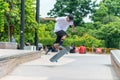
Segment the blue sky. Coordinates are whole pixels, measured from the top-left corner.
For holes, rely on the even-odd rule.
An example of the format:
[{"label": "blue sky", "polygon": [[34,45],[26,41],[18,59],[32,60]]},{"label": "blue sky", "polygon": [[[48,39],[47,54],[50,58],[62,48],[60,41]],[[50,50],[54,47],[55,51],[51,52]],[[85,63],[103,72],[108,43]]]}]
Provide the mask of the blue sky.
[{"label": "blue sky", "polygon": [[40,0],[40,13],[41,17],[47,17],[47,12],[48,12],[53,8],[56,1],[57,0]]}]

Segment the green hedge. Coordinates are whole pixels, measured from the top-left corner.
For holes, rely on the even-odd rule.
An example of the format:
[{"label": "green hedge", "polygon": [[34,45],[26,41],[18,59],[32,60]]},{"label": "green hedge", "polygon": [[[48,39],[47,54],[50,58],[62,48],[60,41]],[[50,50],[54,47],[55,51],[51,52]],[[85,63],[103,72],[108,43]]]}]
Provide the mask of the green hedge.
[{"label": "green hedge", "polygon": [[[75,46],[79,46],[83,44],[87,47],[93,47],[91,46],[98,47],[105,47],[103,46],[104,42],[103,41],[95,39],[91,39],[91,41],[88,39],[82,39],[84,38],[78,39],[72,39],[66,38],[63,44],[65,46],[69,46],[72,44],[70,43],[75,43]],[[55,40],[55,38],[43,38],[45,39],[40,39],[40,41],[38,41],[44,45],[52,45]]]},{"label": "green hedge", "polygon": [[40,39],[40,41],[39,42],[46,46],[47,45],[52,45],[55,40],[54,38],[43,38],[45,39]]}]

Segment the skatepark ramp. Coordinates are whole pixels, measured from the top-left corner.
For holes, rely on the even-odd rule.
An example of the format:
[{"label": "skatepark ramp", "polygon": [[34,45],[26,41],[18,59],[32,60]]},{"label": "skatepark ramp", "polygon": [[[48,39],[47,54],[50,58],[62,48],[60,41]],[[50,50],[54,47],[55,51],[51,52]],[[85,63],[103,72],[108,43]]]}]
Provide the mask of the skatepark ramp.
[{"label": "skatepark ramp", "polygon": [[119,77],[120,77],[120,50],[111,50],[111,62],[114,67],[115,70]]},{"label": "skatepark ramp", "polygon": [[0,78],[4,76],[10,72],[19,64],[32,60],[39,58],[41,55],[41,51],[37,51],[23,50],[19,50],[5,49],[0,49]]}]

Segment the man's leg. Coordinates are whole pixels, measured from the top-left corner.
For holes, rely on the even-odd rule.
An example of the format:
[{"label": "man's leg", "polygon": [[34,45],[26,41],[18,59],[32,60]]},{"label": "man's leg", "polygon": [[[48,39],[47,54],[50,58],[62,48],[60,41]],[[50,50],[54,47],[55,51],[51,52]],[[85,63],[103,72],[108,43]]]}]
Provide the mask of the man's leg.
[{"label": "man's leg", "polygon": [[60,46],[61,44],[61,47],[66,37],[66,35],[63,35],[60,40],[59,43]]},{"label": "man's leg", "polygon": [[59,43],[61,39],[61,36],[58,36],[60,35],[56,33],[57,37],[55,41],[51,47],[49,48],[48,49],[46,53],[45,53],[47,56],[48,52],[53,51],[54,52],[58,51]]},{"label": "man's leg", "polygon": [[59,31],[55,34],[58,36],[58,40],[57,38],[56,43],[60,44],[59,45],[59,49],[60,47],[63,48],[63,46],[62,45],[65,39],[67,34],[66,33],[66,32],[62,30],[60,31]]},{"label": "man's leg", "polygon": [[63,45],[62,45],[66,37],[66,35],[62,36],[60,41],[59,44],[60,45],[59,48],[60,50],[64,49]]},{"label": "man's leg", "polygon": [[58,50],[60,45],[61,47],[63,43],[63,42],[66,37],[66,31],[65,33],[62,29],[61,31],[56,32],[57,37],[55,42],[54,43],[51,47],[52,48],[49,48],[46,54],[49,54],[47,53],[51,50]]},{"label": "man's leg", "polygon": [[56,34],[57,36],[56,40],[53,45],[52,48],[53,46],[53,51],[58,51],[59,47],[59,43],[61,39],[61,35],[60,37],[59,34]]}]

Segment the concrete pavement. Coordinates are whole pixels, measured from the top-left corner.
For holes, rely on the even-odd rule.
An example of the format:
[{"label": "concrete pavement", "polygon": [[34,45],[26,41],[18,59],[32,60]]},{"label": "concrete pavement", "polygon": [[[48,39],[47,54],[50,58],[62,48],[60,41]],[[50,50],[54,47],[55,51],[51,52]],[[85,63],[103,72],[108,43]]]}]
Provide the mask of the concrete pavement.
[{"label": "concrete pavement", "polygon": [[50,62],[49,63],[49,58],[53,56],[55,54],[51,53],[50,55],[44,55],[40,58],[23,64],[18,65],[18,67],[12,72],[6,76],[0,79],[1,80],[120,80],[120,79],[116,74],[111,64],[111,62],[110,55],[96,54],[67,54],[60,59],[57,63],[55,61],[54,63]]},{"label": "concrete pavement", "polygon": [[13,71],[14,68],[19,64],[27,62],[33,60],[40,58],[42,54],[42,51],[35,51],[25,50],[21,50],[7,49],[0,49],[0,78],[4,76],[12,71]]}]

